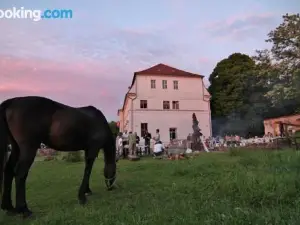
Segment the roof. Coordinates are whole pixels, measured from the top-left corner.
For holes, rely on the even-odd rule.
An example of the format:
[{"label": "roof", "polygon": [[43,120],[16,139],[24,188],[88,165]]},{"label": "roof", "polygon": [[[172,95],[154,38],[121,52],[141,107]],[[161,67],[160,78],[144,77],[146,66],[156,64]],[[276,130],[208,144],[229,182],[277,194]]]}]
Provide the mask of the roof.
[{"label": "roof", "polygon": [[178,69],[161,63],[141,71],[134,72],[134,75],[131,86],[134,84],[136,77],[136,75],[167,75],[174,76],[191,77],[195,77],[202,78],[205,76],[197,74],[181,70]]},{"label": "roof", "polygon": [[197,76],[204,77],[201,75],[197,74],[181,70],[178,69],[161,63],[154,66],[144,70],[136,72],[134,73],[137,75],[143,74],[144,75],[168,75],[185,76]]},{"label": "roof", "polygon": [[298,112],[297,114],[293,114],[285,116],[278,117],[272,118],[263,119],[265,120],[263,121],[275,120],[287,118],[293,117],[297,116],[295,117],[299,116],[299,118],[296,119],[296,121],[300,120],[300,114]]}]

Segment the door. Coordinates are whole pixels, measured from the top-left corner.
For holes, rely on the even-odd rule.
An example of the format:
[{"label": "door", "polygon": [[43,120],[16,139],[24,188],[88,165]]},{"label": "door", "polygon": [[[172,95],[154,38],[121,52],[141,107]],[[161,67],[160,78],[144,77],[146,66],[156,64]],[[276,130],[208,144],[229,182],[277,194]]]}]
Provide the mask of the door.
[{"label": "door", "polygon": [[170,140],[172,140],[177,139],[177,128],[169,128],[169,132]]},{"label": "door", "polygon": [[148,123],[141,123],[141,137],[143,137],[145,133],[145,131],[148,131]]}]

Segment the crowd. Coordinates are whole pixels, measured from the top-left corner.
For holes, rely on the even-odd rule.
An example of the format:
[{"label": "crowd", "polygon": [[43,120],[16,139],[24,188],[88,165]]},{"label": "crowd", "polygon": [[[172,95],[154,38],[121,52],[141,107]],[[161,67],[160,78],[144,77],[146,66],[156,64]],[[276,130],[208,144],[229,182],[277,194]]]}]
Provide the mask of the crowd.
[{"label": "crowd", "polygon": [[[157,129],[154,137],[146,130],[141,138],[138,136],[136,132],[129,132],[119,133],[116,139],[117,155],[120,158],[128,158],[128,156],[152,155],[155,157],[159,157],[165,154],[168,158],[173,159],[176,155],[169,154],[168,148],[169,144],[165,146],[160,139],[159,129]],[[203,150],[207,149],[210,151],[214,151],[225,150],[229,147],[236,147],[259,146],[272,144],[276,138],[279,138],[280,136],[274,136],[270,133],[262,137],[244,138],[240,136],[236,135],[230,135],[211,137],[206,138],[202,135],[203,144],[205,145]],[[186,151],[193,151],[186,145]],[[154,145],[150,148],[151,140]],[[183,157],[182,155],[177,157]]]},{"label": "crowd", "polygon": [[270,133],[267,134],[261,137],[256,136],[251,138],[244,138],[240,136],[236,135],[225,135],[224,137],[218,136],[214,137],[204,138],[206,146],[210,149],[214,149],[220,147],[243,147],[251,145],[265,144],[265,145],[273,143],[275,139],[280,138],[284,136],[283,134],[274,136]]},{"label": "crowd", "polygon": [[130,156],[151,155],[150,144],[152,139],[154,142],[153,155],[155,156],[159,156],[163,154],[165,148],[164,147],[160,139],[160,136],[159,129],[156,129],[156,133],[154,137],[147,131],[144,131],[143,134],[142,138],[144,139],[144,144],[142,145],[139,143],[143,140],[138,136],[136,132],[129,132],[125,129],[124,133],[120,132],[117,137],[116,140],[116,146],[117,156],[120,158],[126,158]]}]

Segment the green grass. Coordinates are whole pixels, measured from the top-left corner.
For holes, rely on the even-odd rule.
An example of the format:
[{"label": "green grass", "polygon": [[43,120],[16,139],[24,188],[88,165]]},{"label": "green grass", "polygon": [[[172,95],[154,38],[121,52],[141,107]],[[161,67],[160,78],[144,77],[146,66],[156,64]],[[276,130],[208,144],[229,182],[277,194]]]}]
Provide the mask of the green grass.
[{"label": "green grass", "polygon": [[13,225],[20,223],[34,225],[44,225],[48,224],[57,225],[95,225],[138,225],[148,224],[153,225],[176,224],[180,225],[225,224],[232,225],[239,224],[243,225],[248,224],[300,224],[300,153],[291,151],[272,152],[232,150],[228,153],[204,153],[197,157],[186,160],[178,161],[143,159],[137,162],[122,161],[118,162],[118,189],[110,192],[106,191],[103,178],[103,163],[101,159],[97,160],[92,176],[91,187],[95,194],[89,197],[89,201],[86,207],[79,206],[77,200],[77,191],[83,172],[83,163],[68,163],[61,161],[35,162],[30,174],[27,187],[29,205],[35,214],[34,218],[23,221],[17,217],[10,217],[0,212],[0,224]]}]

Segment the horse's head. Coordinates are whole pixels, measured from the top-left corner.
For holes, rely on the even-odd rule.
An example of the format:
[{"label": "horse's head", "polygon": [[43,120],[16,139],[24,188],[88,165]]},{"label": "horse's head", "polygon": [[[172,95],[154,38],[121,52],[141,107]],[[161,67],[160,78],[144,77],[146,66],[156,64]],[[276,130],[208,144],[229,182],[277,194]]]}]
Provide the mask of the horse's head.
[{"label": "horse's head", "polygon": [[107,187],[108,190],[112,190],[114,186],[116,179],[116,163],[114,163],[110,164],[106,163],[104,169],[105,183]]}]

